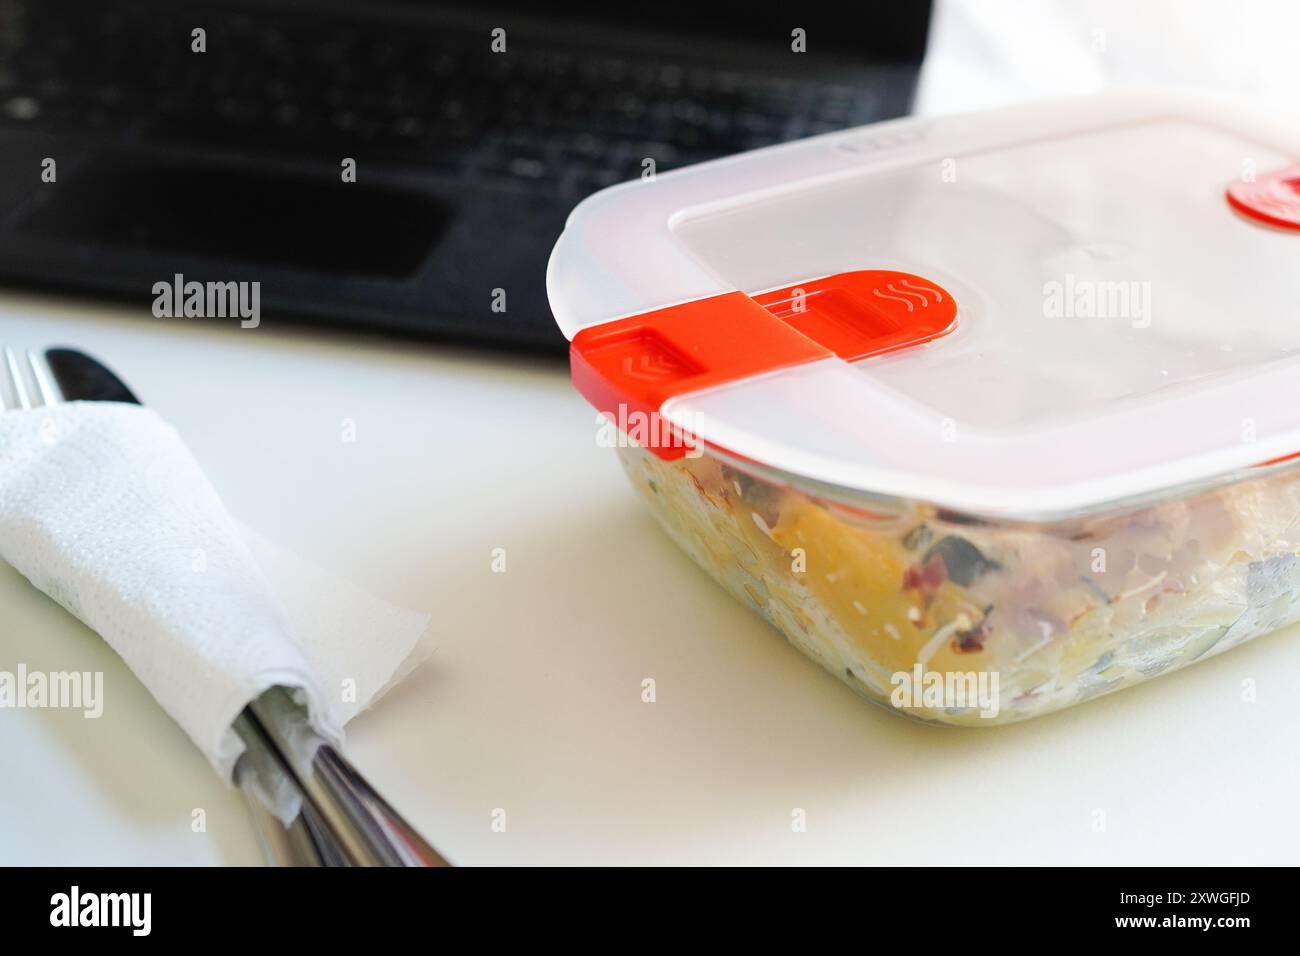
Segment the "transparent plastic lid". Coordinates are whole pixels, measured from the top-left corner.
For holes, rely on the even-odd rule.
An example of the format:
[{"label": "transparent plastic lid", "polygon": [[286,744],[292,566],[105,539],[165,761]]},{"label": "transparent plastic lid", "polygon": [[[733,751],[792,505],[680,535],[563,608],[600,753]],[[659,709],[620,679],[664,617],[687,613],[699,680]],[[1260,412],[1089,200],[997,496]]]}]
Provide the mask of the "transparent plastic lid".
[{"label": "transparent plastic lid", "polygon": [[783,471],[864,492],[919,498],[980,513],[1043,516],[1079,511],[1209,479],[1300,452],[1300,229],[1286,227],[1287,202],[1300,203],[1300,147],[1289,128],[1229,107],[1147,96],[1112,95],[943,120],[901,121],[764,150],[605,191],[578,207],[553,255],[549,279],[552,304],[565,333],[739,290],[751,295],[857,270],[897,270],[945,289],[957,303],[957,322],[947,334],[915,346],[858,359],[832,355],[671,394],[659,410],[712,445]]}]

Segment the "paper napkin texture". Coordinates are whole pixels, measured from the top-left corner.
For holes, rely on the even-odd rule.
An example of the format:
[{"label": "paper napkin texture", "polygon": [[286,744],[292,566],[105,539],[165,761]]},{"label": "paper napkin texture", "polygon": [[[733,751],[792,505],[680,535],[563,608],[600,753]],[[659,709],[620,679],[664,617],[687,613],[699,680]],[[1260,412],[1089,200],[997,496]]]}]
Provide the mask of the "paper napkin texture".
[{"label": "paper napkin texture", "polygon": [[394,607],[307,563],[235,523],[176,432],[150,408],[114,403],[70,403],[0,414],[0,557],[104,638],[228,781],[244,746],[230,726],[246,704],[274,685],[301,688],[315,730],[338,745],[345,722],[369,705],[427,653],[428,615]]}]

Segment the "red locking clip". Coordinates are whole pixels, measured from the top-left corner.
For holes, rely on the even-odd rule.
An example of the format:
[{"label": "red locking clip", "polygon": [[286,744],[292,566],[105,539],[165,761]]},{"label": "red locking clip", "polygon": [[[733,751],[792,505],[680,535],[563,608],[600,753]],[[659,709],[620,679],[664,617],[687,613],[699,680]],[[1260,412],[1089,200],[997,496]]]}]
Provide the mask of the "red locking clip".
[{"label": "red locking clip", "polygon": [[[925,343],[951,332],[956,320],[957,306],[948,292],[929,280],[903,272],[870,270],[842,273],[754,296],[733,292],[685,303],[584,329],[574,336],[570,352],[574,385],[600,411],[624,421],[629,410],[652,416],[671,397],[836,355],[848,362]],[[677,443],[669,447],[654,446],[654,451],[666,460],[682,456],[684,447]]]},{"label": "red locking clip", "polygon": [[1300,229],[1300,166],[1292,166],[1260,177],[1250,182],[1235,182],[1229,185],[1226,192],[1229,203],[1236,209],[1246,215],[1274,226],[1292,229]]}]

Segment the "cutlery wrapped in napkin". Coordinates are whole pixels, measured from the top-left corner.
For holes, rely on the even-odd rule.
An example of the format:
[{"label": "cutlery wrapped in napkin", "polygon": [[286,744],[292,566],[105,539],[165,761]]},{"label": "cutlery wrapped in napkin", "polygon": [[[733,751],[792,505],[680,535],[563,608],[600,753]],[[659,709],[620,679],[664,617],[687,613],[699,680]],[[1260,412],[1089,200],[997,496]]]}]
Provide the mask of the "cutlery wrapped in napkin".
[{"label": "cutlery wrapped in napkin", "polygon": [[247,704],[273,685],[297,688],[315,729],[330,742],[341,743],[343,725],[414,667],[427,652],[428,615],[392,606],[282,550],[234,521],[175,430],[144,406],[101,402],[77,402],[0,414],[0,557],[105,639],[228,781],[243,747],[231,724]]}]

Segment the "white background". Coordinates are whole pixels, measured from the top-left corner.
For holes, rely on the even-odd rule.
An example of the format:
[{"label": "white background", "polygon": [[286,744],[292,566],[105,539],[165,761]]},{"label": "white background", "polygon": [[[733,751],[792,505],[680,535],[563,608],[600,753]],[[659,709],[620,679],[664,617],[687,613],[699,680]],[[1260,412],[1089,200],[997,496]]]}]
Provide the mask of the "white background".
[{"label": "white background", "polygon": [[937,0],[916,111],[929,114],[959,113],[1033,100],[1098,92],[1112,86],[1154,86],[1266,100],[1293,116],[1300,101],[1300,62],[1295,41],[1300,32],[1300,4],[1289,0],[955,0]]}]

